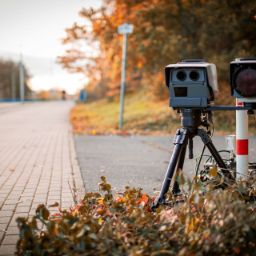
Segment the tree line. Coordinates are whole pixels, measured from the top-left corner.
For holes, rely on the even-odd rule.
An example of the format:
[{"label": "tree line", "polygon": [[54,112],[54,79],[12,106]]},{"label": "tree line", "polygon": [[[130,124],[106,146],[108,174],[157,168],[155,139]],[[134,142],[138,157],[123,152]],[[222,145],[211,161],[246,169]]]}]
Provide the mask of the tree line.
[{"label": "tree line", "polygon": [[[16,62],[10,60],[0,59],[0,99],[18,99],[20,98],[19,85],[19,76],[20,64]],[[27,80],[28,80],[30,76],[25,66],[23,65],[24,74],[25,88],[25,96],[28,96],[31,91],[27,84]]]},{"label": "tree line", "polygon": [[217,65],[219,81],[225,81],[228,77],[229,62],[236,57],[242,57],[255,56],[256,48],[256,2],[252,0],[143,0],[132,1],[128,0],[103,0],[101,8],[83,8],[78,14],[85,20],[83,25],[76,22],[70,27],[66,29],[66,35],[63,39],[63,44],[70,46],[63,55],[58,58],[58,62],[69,71],[82,73],[89,78],[88,90],[100,97],[115,94],[119,89],[121,64],[122,36],[117,33],[117,27],[123,23],[127,22],[134,25],[134,32],[129,38],[127,72],[128,89],[133,90],[146,87],[152,94],[160,98],[166,96],[164,85],[163,71],[165,66],[170,63],[175,63],[181,59],[202,58]]}]

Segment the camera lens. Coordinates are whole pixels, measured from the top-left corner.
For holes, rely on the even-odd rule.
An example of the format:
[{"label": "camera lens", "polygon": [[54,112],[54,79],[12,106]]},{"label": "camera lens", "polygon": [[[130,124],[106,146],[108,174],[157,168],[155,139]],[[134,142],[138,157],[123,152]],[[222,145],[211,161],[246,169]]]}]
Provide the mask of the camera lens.
[{"label": "camera lens", "polygon": [[184,81],[186,78],[186,73],[185,72],[181,70],[182,71],[178,71],[176,75],[177,79],[181,81]]},{"label": "camera lens", "polygon": [[198,81],[199,79],[199,72],[194,70],[190,72],[189,75],[190,79],[194,81]]},{"label": "camera lens", "polygon": [[243,70],[240,72],[238,74],[235,81],[236,86],[236,90],[244,97],[255,97],[256,95],[256,70],[254,69],[249,68],[244,70]]}]

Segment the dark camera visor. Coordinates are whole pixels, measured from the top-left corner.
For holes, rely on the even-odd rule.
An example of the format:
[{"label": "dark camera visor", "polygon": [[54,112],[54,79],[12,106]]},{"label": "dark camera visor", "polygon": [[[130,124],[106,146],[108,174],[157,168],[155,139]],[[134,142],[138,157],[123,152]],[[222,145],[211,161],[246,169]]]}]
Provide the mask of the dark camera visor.
[{"label": "dark camera visor", "polygon": [[256,70],[251,68],[250,68],[242,70],[238,73],[235,80],[236,90],[244,97],[255,97],[256,95]]}]

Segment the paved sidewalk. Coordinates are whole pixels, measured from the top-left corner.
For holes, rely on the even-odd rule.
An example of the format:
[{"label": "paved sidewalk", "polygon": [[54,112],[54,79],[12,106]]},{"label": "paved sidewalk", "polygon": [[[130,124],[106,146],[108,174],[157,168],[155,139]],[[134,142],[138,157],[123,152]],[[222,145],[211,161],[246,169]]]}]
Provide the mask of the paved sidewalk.
[{"label": "paved sidewalk", "polygon": [[[71,102],[46,102],[44,103],[26,103],[19,106],[7,108],[0,105],[0,210],[0,255],[13,255],[18,237],[18,231],[15,219],[19,216],[25,216],[34,215],[37,205],[42,203],[49,205],[59,201],[61,208],[69,208],[78,199],[83,195],[84,191],[83,185],[75,154],[72,134],[69,126],[68,115],[69,111],[72,106]],[[53,212],[58,210],[55,208],[51,208]]]}]

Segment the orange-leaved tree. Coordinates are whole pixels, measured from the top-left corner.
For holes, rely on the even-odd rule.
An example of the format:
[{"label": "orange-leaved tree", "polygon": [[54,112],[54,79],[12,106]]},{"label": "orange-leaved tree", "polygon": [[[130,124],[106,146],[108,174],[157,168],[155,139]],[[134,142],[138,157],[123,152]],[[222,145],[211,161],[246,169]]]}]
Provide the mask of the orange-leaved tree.
[{"label": "orange-leaved tree", "polygon": [[66,29],[66,36],[62,42],[70,47],[58,60],[63,67],[73,72],[83,72],[89,79],[89,88],[93,89],[98,95],[111,95],[118,92],[120,78],[122,43],[122,36],[117,34],[117,27],[126,22],[134,24],[134,32],[129,37],[127,73],[128,89],[146,87],[148,91],[159,97],[164,96],[165,89],[163,85],[163,70],[164,66],[184,58],[204,58],[217,64],[220,72],[220,78],[224,80],[227,76],[228,63],[233,57],[255,55],[256,48],[255,44],[256,36],[254,32],[256,28],[256,3],[252,0],[241,1],[237,0],[229,0],[225,1],[219,0],[150,0],[146,1],[142,0],[133,1],[125,0],[103,0],[101,8],[96,9],[81,9],[80,16],[85,19],[85,24],[74,23],[72,27]]}]

